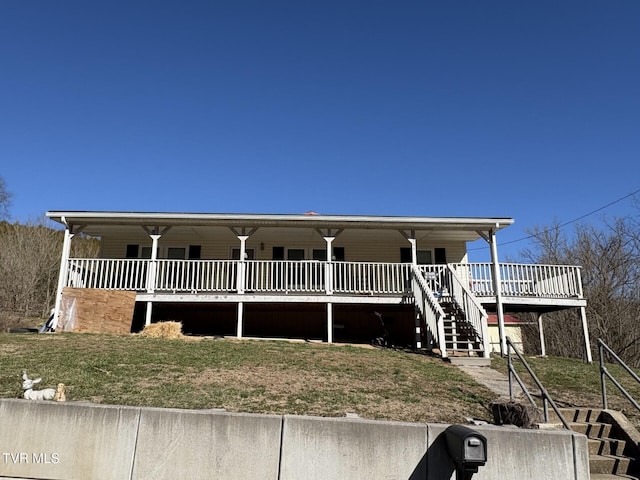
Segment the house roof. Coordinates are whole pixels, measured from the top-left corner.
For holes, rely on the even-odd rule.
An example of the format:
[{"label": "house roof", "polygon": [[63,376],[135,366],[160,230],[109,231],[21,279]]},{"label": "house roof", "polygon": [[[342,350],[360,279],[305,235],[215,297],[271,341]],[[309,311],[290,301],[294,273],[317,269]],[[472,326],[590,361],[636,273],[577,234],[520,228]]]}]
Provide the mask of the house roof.
[{"label": "house roof", "polygon": [[98,235],[117,228],[130,226],[165,227],[187,226],[194,227],[233,227],[237,228],[278,227],[335,229],[384,229],[446,232],[447,236],[458,240],[471,241],[480,238],[479,232],[485,232],[492,229],[497,231],[510,225],[515,221],[511,218],[445,217],[335,215],[308,214],[264,214],[142,212],[88,211],[49,211],[45,216],[59,223],[71,226],[84,226],[83,231],[89,234]]}]

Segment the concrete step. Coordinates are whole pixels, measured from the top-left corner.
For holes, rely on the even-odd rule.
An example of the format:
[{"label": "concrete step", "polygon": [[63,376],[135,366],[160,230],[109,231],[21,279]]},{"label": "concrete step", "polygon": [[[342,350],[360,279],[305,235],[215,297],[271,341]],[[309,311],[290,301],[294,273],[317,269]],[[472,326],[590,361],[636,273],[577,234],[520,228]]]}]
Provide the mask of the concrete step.
[{"label": "concrete step", "polygon": [[588,447],[590,455],[623,455],[624,449],[627,443],[623,440],[606,438],[601,438],[599,439],[588,439]]},{"label": "concrete step", "polygon": [[445,360],[454,365],[479,366],[486,367],[490,367],[491,363],[491,358],[484,358],[480,356],[465,356],[454,355],[448,356]]},{"label": "concrete step", "polygon": [[620,474],[627,474],[631,459],[626,457],[603,455],[590,455],[589,460],[590,472],[593,473]]},{"label": "concrete step", "polygon": [[609,424],[598,422],[590,422],[586,423],[580,422],[571,422],[570,425],[573,430],[579,433],[585,434],[588,438],[597,439],[604,438],[608,438],[611,430],[611,425]]},{"label": "concrete step", "polygon": [[[561,408],[560,412],[568,422],[578,422],[582,423],[599,422],[602,410],[600,409],[582,408]],[[551,422],[560,421],[553,410],[549,410],[549,418]]]}]

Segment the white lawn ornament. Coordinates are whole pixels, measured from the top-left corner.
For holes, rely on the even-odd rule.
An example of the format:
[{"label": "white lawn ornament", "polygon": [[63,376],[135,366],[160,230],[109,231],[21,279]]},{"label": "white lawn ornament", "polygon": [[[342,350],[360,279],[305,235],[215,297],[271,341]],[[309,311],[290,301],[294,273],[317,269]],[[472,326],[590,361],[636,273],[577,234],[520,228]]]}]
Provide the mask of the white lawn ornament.
[{"label": "white lawn ornament", "polygon": [[31,400],[50,400],[54,399],[56,393],[56,389],[51,388],[40,390],[33,390],[34,385],[41,382],[42,378],[37,378],[32,380],[28,378],[26,371],[24,371],[22,376],[23,380],[23,384],[24,398]]}]

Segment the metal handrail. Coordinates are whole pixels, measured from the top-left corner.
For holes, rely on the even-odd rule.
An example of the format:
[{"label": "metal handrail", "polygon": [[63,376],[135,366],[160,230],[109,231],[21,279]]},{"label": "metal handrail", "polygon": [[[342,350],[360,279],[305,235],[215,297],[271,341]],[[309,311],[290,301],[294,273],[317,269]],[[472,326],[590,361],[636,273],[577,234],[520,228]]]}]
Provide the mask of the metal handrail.
[{"label": "metal handrail", "polygon": [[516,349],[509,336],[506,337],[507,349],[507,358],[509,374],[509,386],[510,400],[514,401],[512,378],[515,378],[529,401],[533,406],[537,408],[536,404],[524,383],[513,367],[511,356],[511,350],[513,350],[528,372],[539,389],[543,402],[544,422],[549,423],[548,406],[549,403],[565,428],[571,430],[569,424],[561,413],[553,400],[524,358]]},{"label": "metal handrail", "polygon": [[638,383],[640,383],[640,379],[636,373],[629,367],[626,364],[617,354],[600,339],[598,339],[598,348],[600,360],[600,368],[601,386],[603,405],[604,410],[608,409],[608,404],[606,390],[606,378],[609,378],[612,382],[621,392],[634,406],[634,407],[640,411],[640,406],[627,391],[613,376],[607,369],[604,364],[604,359],[603,350],[605,349]]}]

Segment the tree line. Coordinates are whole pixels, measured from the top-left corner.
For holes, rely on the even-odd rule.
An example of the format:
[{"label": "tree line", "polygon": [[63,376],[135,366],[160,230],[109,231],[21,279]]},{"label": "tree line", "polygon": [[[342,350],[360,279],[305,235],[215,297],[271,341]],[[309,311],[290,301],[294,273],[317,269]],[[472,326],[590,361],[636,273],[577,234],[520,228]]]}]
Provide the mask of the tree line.
[{"label": "tree line", "polygon": [[[636,204],[632,214],[617,218],[603,218],[599,225],[581,223],[568,230],[557,224],[535,227],[529,231],[534,240],[532,247],[521,252],[522,260],[542,264],[565,264],[581,266],[583,293],[587,301],[586,313],[592,348],[595,353],[599,337],[629,364],[635,367],[640,366],[640,205]],[[574,309],[551,313],[544,316],[544,331],[547,354],[581,358],[583,354],[583,345],[582,329],[579,316]],[[526,333],[526,337],[536,351],[539,346],[537,327],[531,326]]]},{"label": "tree line", "polygon": [[[9,212],[11,204],[11,196],[6,187],[4,180],[0,176],[0,332],[14,326],[25,326],[25,322],[33,323],[48,316],[50,309],[54,307],[63,239],[63,231],[48,227],[44,218],[24,223],[9,223]],[[93,257],[97,256],[99,248],[99,240],[79,237],[72,244],[72,256]]]}]

